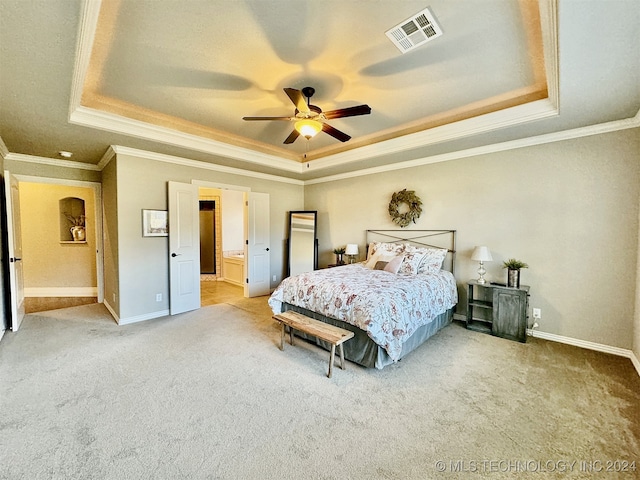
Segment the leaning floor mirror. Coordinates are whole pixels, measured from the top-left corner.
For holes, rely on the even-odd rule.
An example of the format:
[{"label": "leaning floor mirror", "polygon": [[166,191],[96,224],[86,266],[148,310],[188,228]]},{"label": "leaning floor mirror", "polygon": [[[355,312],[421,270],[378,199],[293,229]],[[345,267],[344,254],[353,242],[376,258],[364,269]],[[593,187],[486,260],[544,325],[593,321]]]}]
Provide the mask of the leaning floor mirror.
[{"label": "leaning floor mirror", "polygon": [[317,243],[317,211],[291,211],[289,219],[288,262],[288,266],[287,271],[289,276],[295,275],[317,269],[318,258]]}]

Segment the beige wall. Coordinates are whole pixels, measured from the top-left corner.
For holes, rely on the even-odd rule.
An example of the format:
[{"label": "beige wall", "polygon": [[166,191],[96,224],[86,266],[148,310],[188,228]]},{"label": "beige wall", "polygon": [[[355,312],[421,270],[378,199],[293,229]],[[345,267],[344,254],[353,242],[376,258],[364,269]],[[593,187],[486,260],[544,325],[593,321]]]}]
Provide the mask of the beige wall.
[{"label": "beige wall", "polygon": [[522,283],[532,286],[530,306],[542,309],[541,331],[626,349],[632,349],[638,253],[640,178],[640,128],[417,167],[305,186],[305,209],[319,211],[320,265],[333,262],[332,248],[354,242],[364,246],[366,229],[395,228],[386,210],[392,193],[405,188],[415,191],[423,202],[423,214],[413,229],[449,228],[458,230],[456,275],[461,296],[458,311],[465,312],[465,281],[476,277],[477,264],[469,259],[473,245],[484,244],[491,249],[494,261],[486,264],[488,279],[505,282],[505,271],[500,267],[503,260],[512,257],[528,262],[530,268],[522,271]]},{"label": "beige wall", "polygon": [[118,231],[117,178],[117,165],[115,161],[112,161],[105,166],[102,172],[103,219],[103,230],[104,244],[103,248],[104,256],[104,301],[116,316],[120,317],[118,282],[119,274]]},{"label": "beige wall", "polygon": [[[82,288],[89,292],[97,287],[96,266],[96,233],[95,202],[93,189],[84,187],[24,182],[19,182],[23,260],[24,284],[28,296],[28,288]],[[67,197],[76,197],[85,201],[86,224],[86,243],[61,243],[59,200]]]},{"label": "beige wall", "polygon": [[[117,266],[105,261],[105,275],[116,276],[115,272],[106,272],[107,268],[117,271],[117,285],[110,285],[105,281],[105,298],[112,299],[113,289],[119,293],[118,310],[120,319],[124,321],[134,321],[153,317],[169,308],[169,257],[167,237],[141,237],[141,209],[167,209],[167,181],[190,183],[195,180],[217,184],[250,188],[252,192],[268,193],[270,197],[271,262],[270,277],[276,276],[276,281],[271,281],[273,289],[281,281],[284,271],[284,247],[286,236],[288,211],[302,208],[304,200],[302,185],[216,171],[164,162],[136,156],[118,154],[115,162],[116,187],[104,185],[105,195],[116,190],[117,204],[117,217],[109,221],[117,221]],[[157,293],[161,293],[163,300],[157,303],[155,299]],[[111,227],[105,224],[105,231],[111,231]],[[105,213],[108,205],[105,199]],[[114,215],[107,211],[106,216]]]}]

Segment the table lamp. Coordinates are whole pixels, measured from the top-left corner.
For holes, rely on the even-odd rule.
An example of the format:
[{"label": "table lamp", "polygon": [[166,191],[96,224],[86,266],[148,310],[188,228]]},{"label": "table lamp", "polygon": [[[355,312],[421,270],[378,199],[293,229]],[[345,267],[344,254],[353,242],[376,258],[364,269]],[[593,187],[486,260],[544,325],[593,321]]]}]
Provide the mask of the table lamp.
[{"label": "table lamp", "polygon": [[479,277],[476,282],[479,284],[485,284],[486,280],[484,279],[484,275],[486,271],[483,265],[483,262],[493,260],[489,249],[485,246],[476,246],[472,254],[471,259],[479,262],[479,267],[478,271]]},{"label": "table lamp", "polygon": [[349,263],[351,264],[355,262],[355,258],[358,254],[359,253],[358,246],[357,244],[347,244],[346,246],[345,253],[349,258]]}]

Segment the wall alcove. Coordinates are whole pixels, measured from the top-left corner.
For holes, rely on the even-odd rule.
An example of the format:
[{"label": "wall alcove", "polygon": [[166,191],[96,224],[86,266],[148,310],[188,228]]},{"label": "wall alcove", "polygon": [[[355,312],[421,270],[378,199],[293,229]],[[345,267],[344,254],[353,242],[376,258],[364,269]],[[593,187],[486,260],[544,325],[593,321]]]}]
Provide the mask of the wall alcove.
[{"label": "wall alcove", "polygon": [[85,200],[75,197],[67,197],[59,200],[60,224],[60,243],[86,243],[86,239],[85,222],[86,218],[85,211]]}]

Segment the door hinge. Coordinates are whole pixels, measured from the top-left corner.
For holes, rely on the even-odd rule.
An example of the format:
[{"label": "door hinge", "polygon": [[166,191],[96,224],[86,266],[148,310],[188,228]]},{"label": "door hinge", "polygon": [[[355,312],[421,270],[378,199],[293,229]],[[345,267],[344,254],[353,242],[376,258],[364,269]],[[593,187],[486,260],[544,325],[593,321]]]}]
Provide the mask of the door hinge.
[{"label": "door hinge", "polygon": [[245,240],[245,244],[248,245],[248,240],[249,239]]},{"label": "door hinge", "polygon": [[249,283],[249,279],[247,277],[246,279],[246,283],[248,284]]}]

